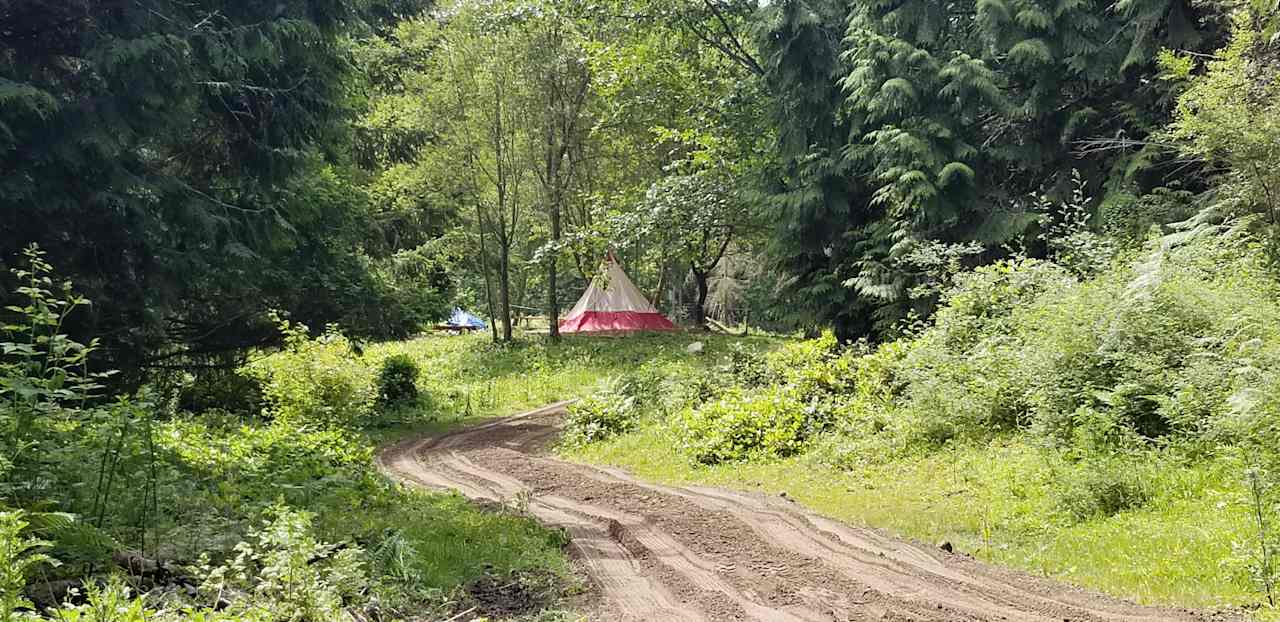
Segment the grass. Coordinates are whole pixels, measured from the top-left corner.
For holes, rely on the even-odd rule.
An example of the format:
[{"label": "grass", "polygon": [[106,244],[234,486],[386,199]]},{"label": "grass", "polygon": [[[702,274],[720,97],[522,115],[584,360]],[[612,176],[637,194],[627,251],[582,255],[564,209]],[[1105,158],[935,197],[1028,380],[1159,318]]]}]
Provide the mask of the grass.
[{"label": "grass", "polygon": [[[450,425],[460,421],[514,414],[563,400],[580,398],[595,392],[609,377],[625,374],[646,365],[660,367],[665,374],[677,375],[721,358],[735,342],[764,349],[776,340],[765,336],[739,337],[718,334],[658,333],[618,337],[566,336],[559,345],[549,345],[543,338],[533,337],[505,345],[492,344],[488,333],[455,336],[433,335],[407,341],[378,344],[369,348],[368,355],[375,359],[396,354],[407,354],[421,366],[420,388],[429,395],[434,423],[424,429],[439,429],[440,421]],[[686,348],[695,341],[705,344],[702,354],[690,354]],[[402,435],[409,432],[401,428],[391,435]]]},{"label": "grass", "polygon": [[448,494],[408,491],[403,499],[386,513],[376,517],[363,514],[341,517],[344,532],[358,532],[395,527],[403,540],[412,544],[412,554],[405,557],[410,569],[420,577],[422,587],[449,590],[486,573],[502,575],[524,572],[549,572],[564,578],[569,577],[569,565],[562,549],[568,543],[563,533],[542,527],[533,520],[517,514],[481,510],[456,493]]},{"label": "grass", "polygon": [[1060,511],[1054,484],[1065,465],[1055,454],[1013,438],[986,446],[965,446],[844,471],[820,464],[811,455],[783,460],[696,466],[678,451],[679,441],[661,424],[651,423],[635,433],[564,453],[572,460],[625,468],[640,477],[666,483],[712,485],[786,495],[822,514],[853,524],[886,529],[895,534],[926,542],[949,541],[962,553],[1146,603],[1199,607],[1249,606],[1259,600],[1234,552],[1234,542],[1246,542],[1252,533],[1242,495],[1238,465],[1226,457],[1193,467],[1165,464],[1156,469],[1155,496],[1142,508],[1078,522]]}]

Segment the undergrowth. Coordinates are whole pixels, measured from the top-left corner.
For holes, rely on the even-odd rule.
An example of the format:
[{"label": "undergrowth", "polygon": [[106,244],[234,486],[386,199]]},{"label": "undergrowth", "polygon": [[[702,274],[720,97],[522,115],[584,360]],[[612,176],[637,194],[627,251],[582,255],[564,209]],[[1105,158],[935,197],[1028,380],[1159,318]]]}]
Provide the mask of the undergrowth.
[{"label": "undergrowth", "polygon": [[483,511],[455,496],[427,493],[393,484],[375,469],[373,457],[380,432],[390,426],[441,418],[443,406],[430,400],[440,387],[426,385],[414,361],[384,351],[369,355],[333,328],[314,338],[305,327],[280,321],[287,343],[281,351],[258,353],[244,368],[194,377],[162,378],[133,394],[107,394],[104,374],[91,371],[96,343],[79,344],[61,333],[61,326],[86,304],[33,247],[27,254],[28,266],[15,271],[28,304],[7,308],[0,347],[0,560],[0,620],[48,620],[87,622],[179,621],[426,620],[448,618],[470,610],[480,617],[490,611],[476,585],[530,585],[529,610],[500,612],[512,616],[552,611],[574,586],[563,551],[565,537],[517,513]]}]

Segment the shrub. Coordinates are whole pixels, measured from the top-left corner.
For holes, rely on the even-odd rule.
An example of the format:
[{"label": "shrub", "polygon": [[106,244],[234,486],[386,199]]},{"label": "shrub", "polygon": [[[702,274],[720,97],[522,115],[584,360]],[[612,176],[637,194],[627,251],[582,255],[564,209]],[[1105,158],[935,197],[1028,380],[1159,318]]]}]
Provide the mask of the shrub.
[{"label": "shrub", "polygon": [[844,352],[832,333],[826,332],[820,338],[788,344],[765,355],[766,366],[775,383],[791,387],[799,394],[808,397],[839,395],[851,392],[855,355],[852,351]]},{"label": "shrub", "polygon": [[203,581],[199,591],[208,601],[225,600],[224,612],[232,617],[239,615],[268,620],[355,620],[343,605],[363,595],[369,584],[365,571],[362,550],[356,547],[327,544],[318,541],[312,533],[312,515],[279,507],[272,510],[263,527],[251,534],[253,543],[241,543],[236,547],[237,555],[223,566],[211,566],[206,559],[202,565]]},{"label": "shrub", "polygon": [[414,403],[418,399],[419,394],[416,382],[419,375],[419,368],[416,362],[406,354],[397,354],[389,357],[384,360],[380,369],[377,381],[379,403],[386,407],[395,407]]},{"label": "shrub", "polygon": [[946,294],[944,307],[937,312],[935,326],[929,332],[937,334],[947,348],[956,351],[963,351],[990,335],[1010,332],[1014,310],[1035,300],[1045,293],[1069,291],[1078,281],[1067,272],[1053,263],[1030,259],[994,263],[957,277],[955,287]]},{"label": "shrub", "polygon": [[0,461],[0,497],[25,504],[40,501],[56,483],[48,468],[68,458],[64,449],[74,435],[74,431],[94,413],[84,406],[99,400],[103,382],[110,373],[90,373],[88,359],[97,348],[97,341],[77,342],[61,331],[76,310],[89,304],[88,300],[76,294],[70,281],[55,281],[56,275],[39,248],[32,246],[25,250],[26,267],[10,269],[14,279],[20,284],[12,298],[15,303],[0,312],[0,400],[4,405],[0,410],[0,447],[4,447]]},{"label": "shrub", "polygon": [[730,349],[724,371],[735,385],[743,387],[754,387],[763,386],[771,380],[771,371],[766,363],[765,356],[755,349],[740,343],[734,343]]},{"label": "shrub", "polygon": [[779,457],[791,456],[799,452],[811,436],[828,423],[825,416],[830,412],[815,403],[804,403],[793,390],[780,387],[769,387],[753,391],[732,391],[718,399],[685,411],[681,420],[683,449],[698,463],[713,464],[744,459],[756,454]]},{"label": "shrub", "polygon": [[285,347],[282,351],[255,358],[245,369],[245,373],[261,382],[268,407],[267,412],[275,418],[296,423],[338,427],[356,427],[368,422],[377,398],[374,375],[362,357],[356,354],[349,340],[331,326],[320,338],[310,339],[306,327],[282,321],[281,325],[285,335]]},{"label": "shrub", "polygon": [[1087,184],[1077,170],[1072,170],[1072,197],[1056,207],[1045,197],[1040,197],[1037,201],[1039,208],[1046,214],[1041,223],[1046,227],[1043,238],[1053,262],[1080,276],[1094,275],[1106,269],[1115,255],[1114,245],[1110,239],[1098,235],[1090,223],[1092,216],[1086,191]]},{"label": "shrub", "polygon": [[604,391],[596,395],[582,399],[569,407],[562,442],[571,447],[579,446],[603,440],[635,429],[642,415],[635,395],[629,395],[615,383]]}]

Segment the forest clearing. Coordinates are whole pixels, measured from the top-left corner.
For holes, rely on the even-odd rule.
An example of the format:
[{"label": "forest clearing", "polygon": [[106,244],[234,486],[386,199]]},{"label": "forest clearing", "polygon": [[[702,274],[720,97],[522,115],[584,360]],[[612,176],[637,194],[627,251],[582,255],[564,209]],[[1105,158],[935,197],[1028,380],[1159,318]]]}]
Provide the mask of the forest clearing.
[{"label": "forest clearing", "polygon": [[626,620],[1280,620],[1280,0],[128,0],[0,0],[0,622],[550,622]]}]

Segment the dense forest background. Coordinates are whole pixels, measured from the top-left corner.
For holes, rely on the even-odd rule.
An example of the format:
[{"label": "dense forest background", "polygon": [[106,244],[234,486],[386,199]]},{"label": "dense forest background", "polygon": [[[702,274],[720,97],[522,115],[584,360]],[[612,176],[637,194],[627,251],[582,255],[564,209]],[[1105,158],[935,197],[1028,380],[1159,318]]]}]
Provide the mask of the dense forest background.
[{"label": "dense forest background", "polygon": [[[111,365],[140,378],[153,369],[234,365],[249,348],[276,343],[272,309],[315,328],[334,323],[358,339],[385,339],[414,333],[458,303],[495,317],[501,327],[530,314],[554,314],[580,291],[606,249],[614,249],[662,309],[695,325],[708,313],[727,323],[749,320],[778,330],[835,328],[841,338],[885,338],[908,317],[928,317],[951,273],[1021,252],[1043,257],[1097,233],[1102,245],[1141,242],[1152,227],[1178,222],[1208,210],[1269,213],[1270,166],[1253,166],[1264,154],[1237,153],[1230,131],[1266,133],[1266,128],[1216,127],[1216,116],[1256,119],[1272,78],[1267,6],[1183,0],[1124,0],[1106,8],[1087,1],[831,2],[464,3],[296,1],[267,6],[156,1],[117,6],[82,2],[9,2],[4,5],[0,125],[4,162],[0,258],[11,266],[28,244],[37,244],[95,305],[73,320],[72,334],[101,337]],[[1233,32],[1260,33],[1213,88],[1242,87],[1241,101],[1178,97],[1208,84],[1203,62],[1225,47]],[[1241,193],[1224,198],[1217,181],[1243,176]],[[1050,243],[1047,232],[1073,227],[1080,235]],[[1106,262],[1106,248],[1069,251]]]}]

